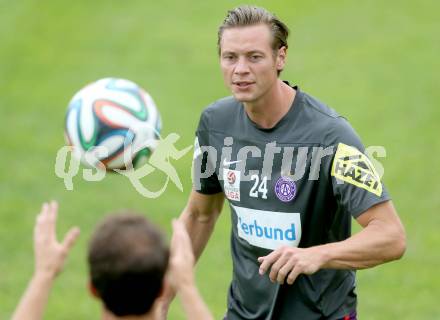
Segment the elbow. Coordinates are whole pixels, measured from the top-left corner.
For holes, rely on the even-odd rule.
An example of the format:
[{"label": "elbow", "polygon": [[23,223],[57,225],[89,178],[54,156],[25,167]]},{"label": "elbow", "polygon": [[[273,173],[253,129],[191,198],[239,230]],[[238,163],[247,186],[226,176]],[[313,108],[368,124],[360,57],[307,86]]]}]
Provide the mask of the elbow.
[{"label": "elbow", "polygon": [[403,226],[399,226],[393,233],[392,256],[391,254],[390,260],[398,260],[402,258],[406,250],[407,244],[406,238],[406,234],[404,229]]},{"label": "elbow", "polygon": [[399,240],[399,242],[397,246],[397,251],[396,260],[402,258],[405,252],[407,247],[406,242],[406,236],[404,232],[403,234]]},{"label": "elbow", "polygon": [[188,210],[187,212],[187,216],[191,223],[202,224],[215,224],[216,220],[220,214],[221,213],[214,210],[207,212],[208,211],[203,211],[196,209],[192,209],[194,210]]}]

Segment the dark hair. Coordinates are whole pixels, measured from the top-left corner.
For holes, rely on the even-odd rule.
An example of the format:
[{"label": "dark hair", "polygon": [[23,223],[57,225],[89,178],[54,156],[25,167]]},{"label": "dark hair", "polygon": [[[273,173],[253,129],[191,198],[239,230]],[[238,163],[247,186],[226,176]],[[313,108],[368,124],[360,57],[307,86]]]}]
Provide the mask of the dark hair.
[{"label": "dark hair", "polygon": [[143,216],[128,212],[108,216],[97,227],[89,244],[88,258],[89,270],[92,284],[105,304],[106,308],[117,316],[136,315],[142,315],[147,313],[160,293],[169,258],[169,250],[162,233]]},{"label": "dark hair", "polygon": [[288,48],[287,40],[289,33],[287,26],[273,14],[263,8],[259,7],[243,5],[228,11],[227,15],[218,30],[218,49],[219,55],[221,50],[221,41],[224,30],[230,28],[249,26],[261,24],[266,24],[270,29],[272,36],[272,50],[275,52],[283,46]]}]

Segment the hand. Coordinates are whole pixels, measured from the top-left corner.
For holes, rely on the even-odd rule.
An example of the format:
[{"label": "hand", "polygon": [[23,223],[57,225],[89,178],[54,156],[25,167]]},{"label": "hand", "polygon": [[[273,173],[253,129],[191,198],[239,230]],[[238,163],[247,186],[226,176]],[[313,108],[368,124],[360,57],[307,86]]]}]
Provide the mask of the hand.
[{"label": "hand", "polygon": [[262,275],[270,269],[269,277],[272,282],[276,281],[281,284],[283,284],[287,276],[287,284],[293,284],[299,274],[312,274],[319,270],[324,263],[324,258],[320,251],[317,247],[303,248],[292,247],[286,246],[282,246],[266,256],[258,258],[258,262],[261,263],[259,271],[260,275]]},{"label": "hand", "polygon": [[57,202],[53,201],[50,203],[44,203],[40,213],[37,218],[34,230],[34,242],[35,264],[35,274],[48,276],[52,278],[59,274],[63,267],[66,258],[69,252],[79,235],[79,227],[71,228],[66,235],[62,243],[58,243],[56,236],[56,223],[58,207]]}]

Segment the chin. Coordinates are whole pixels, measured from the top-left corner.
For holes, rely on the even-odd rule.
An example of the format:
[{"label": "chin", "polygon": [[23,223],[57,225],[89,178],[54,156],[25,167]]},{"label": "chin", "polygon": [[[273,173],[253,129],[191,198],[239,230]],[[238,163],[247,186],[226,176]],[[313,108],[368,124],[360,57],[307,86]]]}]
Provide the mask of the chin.
[{"label": "chin", "polygon": [[251,102],[255,100],[253,96],[248,94],[238,93],[232,92],[233,95],[236,100],[240,102]]}]

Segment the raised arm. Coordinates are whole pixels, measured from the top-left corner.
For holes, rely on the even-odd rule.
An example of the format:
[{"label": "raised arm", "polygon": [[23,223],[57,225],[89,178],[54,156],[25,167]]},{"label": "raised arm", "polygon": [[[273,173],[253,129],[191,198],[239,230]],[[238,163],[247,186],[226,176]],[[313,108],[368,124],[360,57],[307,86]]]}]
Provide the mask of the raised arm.
[{"label": "raised arm", "polygon": [[35,270],[32,278],[13,315],[12,320],[37,320],[42,319],[44,311],[54,279],[61,271],[68,254],[79,234],[79,228],[72,228],[66,235],[62,243],[59,243],[56,238],[56,223],[58,206],[56,202],[51,202],[50,204],[44,203],[35,223],[34,235]]},{"label": "raised arm", "polygon": [[259,274],[263,274],[270,269],[269,279],[283,283],[286,279],[288,284],[292,284],[300,273],[312,274],[322,268],[345,269],[360,269],[372,267],[389,261],[399,259],[404,253],[406,246],[406,240],[404,228],[397,214],[391,201],[386,201],[372,207],[360,215],[357,220],[363,228],[360,232],[343,241],[325,244],[308,248],[302,248],[282,247],[265,256],[258,259],[261,264]]}]

